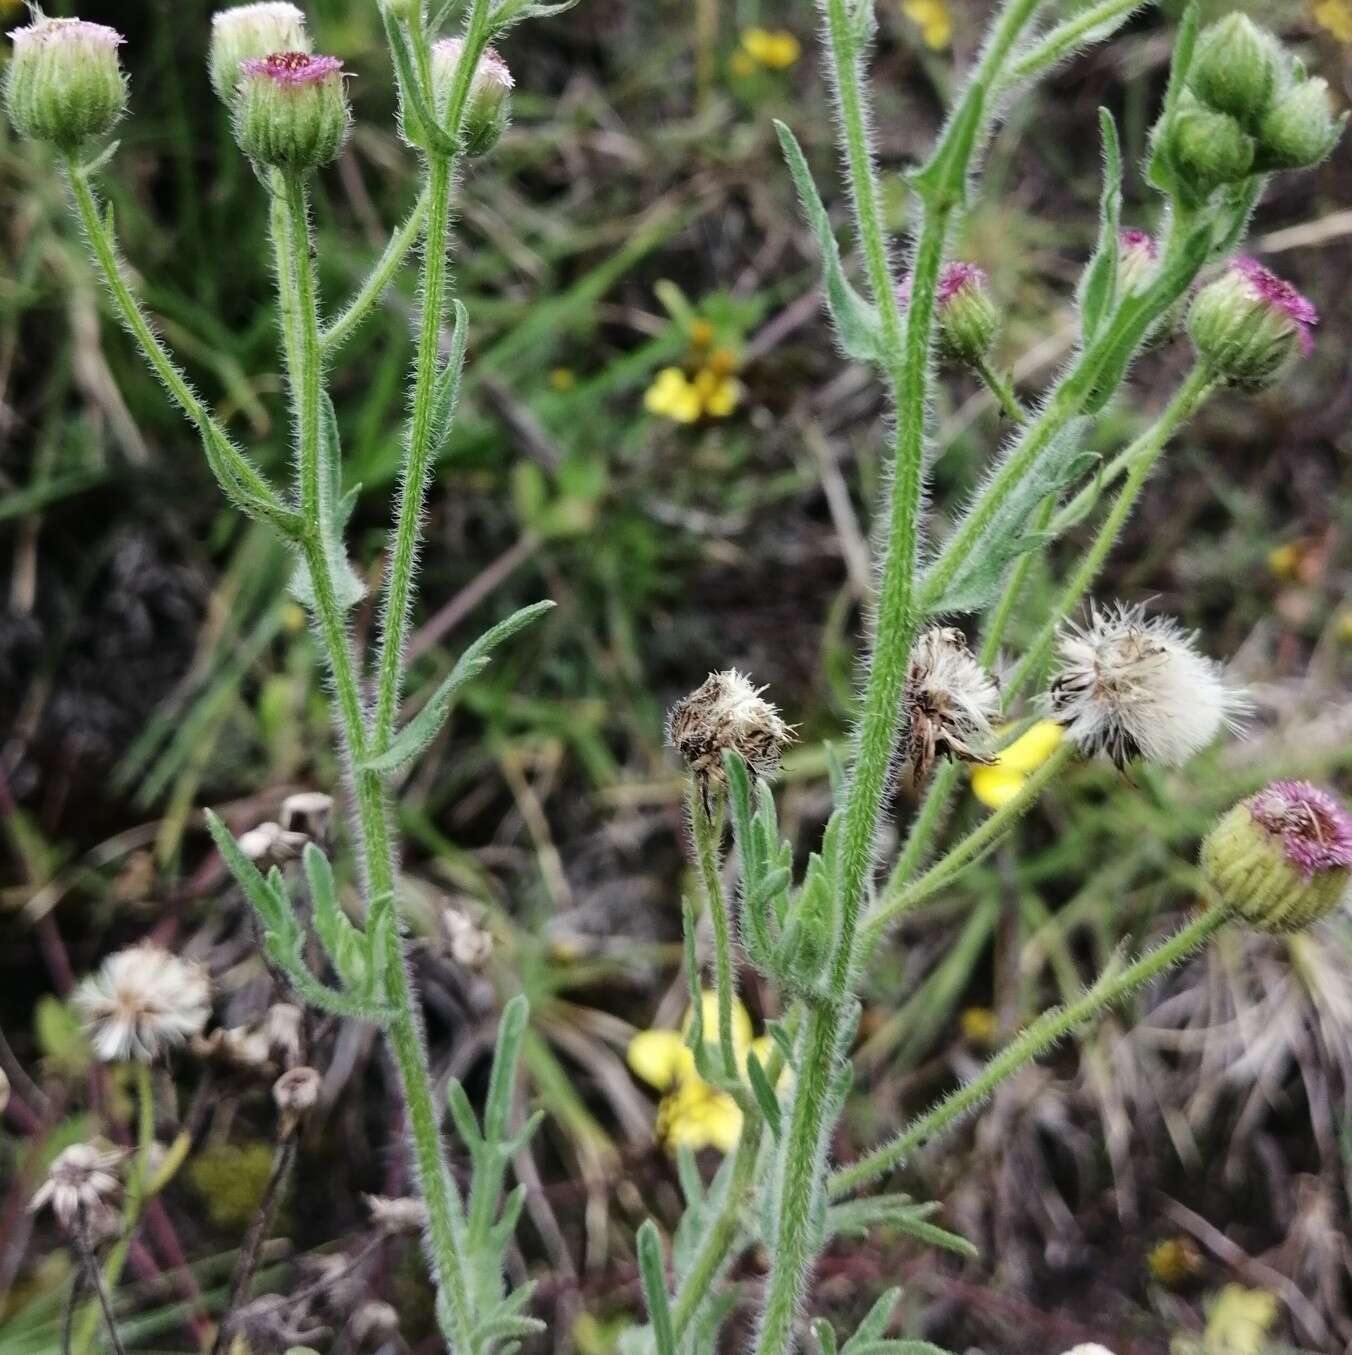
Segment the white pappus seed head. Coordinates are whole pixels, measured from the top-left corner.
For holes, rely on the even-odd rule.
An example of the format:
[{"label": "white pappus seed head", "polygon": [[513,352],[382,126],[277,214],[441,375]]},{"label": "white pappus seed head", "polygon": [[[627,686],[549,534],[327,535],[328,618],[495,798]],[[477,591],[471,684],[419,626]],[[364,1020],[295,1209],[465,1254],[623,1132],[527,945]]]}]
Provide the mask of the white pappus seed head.
[{"label": "white pappus seed head", "polygon": [[1250,706],[1243,692],[1227,685],[1221,665],[1198,652],[1194,636],[1169,617],[1147,617],[1143,607],[1117,603],[1103,610],[1094,605],[1084,625],[1067,624],[1058,643],[1060,669],[1048,693],[1050,712],[1085,756],[1105,754],[1121,769],[1137,757],[1164,766],[1179,766],[1213,741],[1223,728],[1237,728]]},{"label": "white pappus seed head", "polygon": [[723,754],[729,750],[737,753],[754,773],[764,776],[777,770],[784,748],[794,740],[793,729],[784,722],[776,706],[762,697],[765,687],[756,687],[747,676],[734,669],[711,673],[701,686],[671,708],[667,724],[667,740],[696,776],[720,784],[724,783]]},{"label": "white pappus seed head", "polygon": [[955,628],[933,628],[920,635],[912,651],[907,685],[903,699],[912,783],[917,787],[927,778],[937,754],[974,763],[989,760],[970,745],[989,734],[1001,708],[998,684],[971,653],[964,634]]},{"label": "white pappus seed head", "polygon": [[109,1063],[134,1058],[148,1063],[164,1050],[202,1032],[210,1011],[210,984],[204,968],[184,960],[152,943],[141,943],[108,956],[98,972],[81,982],[73,1001],[84,1018],[96,1057]]},{"label": "white pappus seed head", "polygon": [[28,1207],[31,1213],[49,1206],[61,1226],[70,1232],[81,1217],[97,1234],[106,1231],[109,1218],[115,1219],[111,1206],[119,1192],[119,1184],[112,1171],[123,1155],[119,1150],[101,1147],[90,1143],[79,1143],[66,1148],[52,1162],[45,1179],[33,1196]]}]

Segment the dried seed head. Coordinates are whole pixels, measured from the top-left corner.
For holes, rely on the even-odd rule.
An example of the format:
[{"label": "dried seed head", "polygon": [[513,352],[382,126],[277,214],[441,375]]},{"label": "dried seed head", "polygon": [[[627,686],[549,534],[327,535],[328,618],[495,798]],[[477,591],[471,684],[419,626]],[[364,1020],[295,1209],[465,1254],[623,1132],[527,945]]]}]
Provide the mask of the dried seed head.
[{"label": "dried seed head", "polygon": [[116,1216],[112,1208],[121,1188],[112,1170],[122,1159],[123,1152],[83,1142],[67,1148],[54,1159],[42,1184],[34,1194],[28,1207],[31,1213],[49,1206],[62,1228],[71,1232],[83,1216],[84,1223],[96,1234],[107,1233],[110,1215],[115,1229]]},{"label": "dried seed head", "polygon": [[293,1122],[312,1109],[317,1103],[321,1086],[320,1074],[314,1069],[303,1065],[291,1069],[281,1075],[273,1085],[272,1093],[275,1102],[285,1122]]},{"label": "dried seed head", "polygon": [[272,866],[280,866],[298,858],[309,840],[307,833],[288,830],[278,823],[267,821],[244,833],[237,841],[240,848],[265,874]]},{"label": "dried seed head", "polygon": [[477,925],[460,910],[448,908],[443,911],[442,917],[452,958],[459,964],[472,970],[480,970],[487,964],[493,953],[494,943],[492,934]]},{"label": "dried seed head", "polygon": [[419,1233],[427,1226],[427,1214],[426,1207],[422,1200],[414,1197],[388,1197],[366,1194],[365,1199],[374,1225],[380,1230],[392,1234]]},{"label": "dried seed head", "polygon": [[793,729],[783,721],[776,706],[761,697],[764,687],[756,688],[746,676],[734,669],[711,673],[703,684],[669,711],[666,739],[700,781],[724,784],[723,756],[728,750],[737,753],[754,773],[765,776],[777,770],[784,748],[793,741]]},{"label": "dried seed head", "polygon": [[287,797],[282,802],[279,813],[279,823],[282,830],[298,832],[317,842],[324,843],[328,838],[334,802],[332,796],[321,791],[297,792]]},{"label": "dried seed head", "polygon": [[281,1057],[283,1064],[288,1067],[298,1064],[301,1058],[304,1015],[300,1008],[292,1004],[278,1003],[270,1007],[264,1019],[263,1030],[270,1049]]},{"label": "dried seed head", "polygon": [[246,61],[266,58],[271,53],[292,51],[309,52],[310,46],[303,11],[290,3],[272,3],[266,1],[262,3],[243,4],[213,14],[209,54],[209,73],[213,88],[219,98],[229,106],[238,90],[241,64]]},{"label": "dried seed head", "polygon": [[997,684],[970,652],[963,632],[954,628],[933,628],[920,636],[912,651],[908,681],[903,700],[912,784],[917,788],[927,779],[937,755],[971,762],[990,761],[970,745],[989,734],[1000,709],[1000,696]]},{"label": "dried seed head", "polygon": [[96,1057],[107,1062],[135,1059],[149,1063],[165,1049],[180,1044],[203,1030],[210,1010],[210,983],[203,967],[179,958],[148,941],[110,955],[97,973],[84,980],[77,989],[73,1001],[85,1020]]},{"label": "dried seed head", "polygon": [[124,114],[127,98],[127,82],[119,64],[118,49],[125,39],[111,27],[74,18],[49,18],[35,8],[32,23],[9,32],[13,50],[4,81],[5,102],[11,122],[23,137],[55,144],[64,150],[75,151],[87,138],[107,135]]},{"label": "dried seed head", "polygon": [[1220,665],[1197,652],[1193,637],[1171,618],[1146,616],[1142,607],[1116,604],[1104,611],[1092,606],[1086,625],[1066,625],[1057,648],[1062,666],[1049,691],[1050,712],[1085,755],[1107,754],[1120,769],[1137,757],[1165,766],[1178,766],[1211,742],[1224,727],[1234,728],[1249,708],[1244,694],[1226,685]]},{"label": "dried seed head", "polygon": [[200,1058],[218,1060],[233,1068],[254,1072],[260,1071],[269,1065],[269,1044],[266,1034],[256,1023],[244,1026],[214,1029],[209,1035],[193,1037],[191,1051]]},{"label": "dried seed head", "polygon": [[[510,115],[510,95],[515,83],[508,66],[495,49],[488,46],[481,55],[470,82],[461,130],[466,155],[479,156],[491,150],[506,129]],[[433,43],[431,51],[431,83],[438,114],[443,117],[447,115],[451,94],[464,53],[464,42],[458,38],[447,38]]]},{"label": "dried seed head", "polygon": [[1226,905],[1260,930],[1276,933],[1298,931],[1334,911],[1344,899],[1352,873],[1352,817],[1333,796],[1305,781],[1277,780],[1227,813],[1204,840],[1200,858],[1203,871]]},{"label": "dried seed head", "polygon": [[358,1345],[381,1342],[399,1333],[399,1317],[395,1308],[389,1303],[378,1300],[370,1300],[363,1304],[352,1317],[352,1335]]}]

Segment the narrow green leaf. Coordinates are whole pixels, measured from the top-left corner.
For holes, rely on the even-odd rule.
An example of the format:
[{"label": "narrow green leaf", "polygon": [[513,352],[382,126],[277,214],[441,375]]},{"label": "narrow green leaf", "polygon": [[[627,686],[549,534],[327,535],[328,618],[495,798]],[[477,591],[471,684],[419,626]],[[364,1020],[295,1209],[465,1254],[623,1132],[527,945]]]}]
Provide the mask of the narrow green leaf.
[{"label": "narrow green leaf", "polygon": [[755,1051],[751,1049],[746,1056],[747,1077],[756,1100],[775,1139],[780,1139],[782,1124],[782,1114],[778,1098]]},{"label": "narrow green leaf", "polygon": [[299,928],[291,911],[290,901],[283,895],[278,896],[253,863],[244,853],[227,827],[215,813],[209,809],[204,812],[206,824],[215,844],[232,876],[267,928],[280,933],[288,929],[288,921],[292,930]]},{"label": "narrow green leaf", "polygon": [[458,1133],[472,1157],[477,1159],[486,1145],[477,1117],[460,1080],[452,1077],[447,1084],[447,1102]]},{"label": "narrow green leaf", "polygon": [[445,449],[455,422],[469,335],[467,310],[460,300],[452,299],[452,306],[454,318],[450,352],[438,380],[433,402],[433,427],[435,431],[431,456],[432,461],[437,460]]},{"label": "narrow green leaf", "polygon": [[506,1136],[518,1059],[529,1019],[530,1003],[522,993],[508,1001],[501,1017],[484,1113],[484,1137],[490,1143],[501,1142]]},{"label": "narrow green leaf", "polygon": [[511,636],[536,620],[555,605],[552,601],[543,601],[521,609],[480,636],[461,656],[448,676],[422,708],[398,734],[384,753],[366,760],[363,764],[364,770],[386,773],[398,770],[414,760],[433,740],[449,715],[456,697],[465,684],[486,667],[493,649]]},{"label": "narrow green leaf", "polygon": [[876,1301],[843,1348],[842,1355],[854,1355],[860,1346],[878,1341],[883,1337],[901,1295],[901,1288],[893,1287],[884,1292]]},{"label": "narrow green leaf", "polygon": [[339,902],[330,863],[315,843],[308,843],[303,854],[303,865],[309,886],[313,910],[314,929],[334,969],[348,987],[361,991],[366,988],[368,973],[366,938],[352,923]]},{"label": "narrow green leaf", "polygon": [[946,125],[933,155],[923,168],[910,177],[911,186],[930,211],[943,211],[960,207],[966,202],[967,170],[973,156],[977,136],[984,119],[987,90],[984,82],[974,79],[967,85],[959,104]]},{"label": "narrow green leaf", "polygon": [[874,310],[853,288],[844,274],[839,248],[828,215],[819,195],[805,157],[798,142],[786,124],[776,120],[775,125],[785,159],[796,187],[804,216],[817,237],[822,263],[824,292],[837,337],[845,353],[855,360],[881,366],[884,358],[878,318]]},{"label": "narrow green leaf", "polygon": [[678,1355],[669,1303],[661,1241],[655,1224],[649,1218],[640,1228],[637,1235],[638,1260],[645,1298],[654,1337],[656,1355]]},{"label": "narrow green leaf", "polygon": [[1117,290],[1120,246],[1121,168],[1120,144],[1115,123],[1107,108],[1099,108],[1103,158],[1103,182],[1100,206],[1100,227],[1096,250],[1085,272],[1080,291],[1081,330],[1084,342],[1089,343],[1097,336],[1112,306]]}]

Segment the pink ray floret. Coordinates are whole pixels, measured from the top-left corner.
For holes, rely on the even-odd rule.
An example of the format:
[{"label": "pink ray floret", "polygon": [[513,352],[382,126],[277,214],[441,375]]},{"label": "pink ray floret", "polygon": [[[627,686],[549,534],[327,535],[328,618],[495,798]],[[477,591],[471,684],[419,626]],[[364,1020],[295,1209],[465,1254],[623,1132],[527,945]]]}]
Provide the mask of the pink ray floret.
[{"label": "pink ray floret", "polygon": [[319,56],[298,52],[285,52],[243,61],[239,67],[246,76],[265,76],[281,86],[295,87],[322,83],[330,77],[343,74],[342,60],[329,56]]},{"label": "pink ray floret", "polygon": [[[967,286],[984,286],[987,281],[987,272],[977,265],[957,260],[942,266],[936,287],[936,303],[940,306],[947,304]],[[912,276],[908,273],[897,286],[897,300],[903,308],[909,304],[912,287]]]},{"label": "pink ray floret", "polygon": [[1135,228],[1124,228],[1119,233],[1119,239],[1120,247],[1124,250],[1142,250],[1151,261],[1158,257],[1158,247],[1156,241],[1148,232]]},{"label": "pink ray floret", "polygon": [[1301,872],[1307,883],[1316,873],[1336,869],[1352,869],[1352,818],[1333,796],[1306,781],[1282,780],[1272,783],[1249,800],[1249,809],[1255,821],[1281,839],[1285,856],[1289,863]]},{"label": "pink ray floret", "polygon": [[1314,304],[1291,285],[1251,257],[1239,256],[1231,263],[1231,269],[1245,279],[1254,297],[1271,305],[1285,316],[1297,327],[1302,351],[1308,355],[1313,349],[1312,328],[1319,323],[1319,314]]}]

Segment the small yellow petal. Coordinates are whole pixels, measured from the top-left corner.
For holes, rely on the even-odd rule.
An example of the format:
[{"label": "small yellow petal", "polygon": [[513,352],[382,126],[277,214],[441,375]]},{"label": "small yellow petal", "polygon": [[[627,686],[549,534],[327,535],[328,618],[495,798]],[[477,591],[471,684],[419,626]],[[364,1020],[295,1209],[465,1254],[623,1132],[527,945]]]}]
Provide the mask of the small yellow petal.
[{"label": "small yellow petal", "polygon": [[732,75],[739,78],[745,78],[755,73],[757,67],[753,58],[746,52],[740,49],[731,55],[729,59],[729,69]]},{"label": "small yellow petal", "polygon": [[565,367],[557,367],[550,374],[550,385],[557,392],[568,392],[576,387],[576,374],[572,369]]},{"label": "small yellow petal", "polygon": [[988,1007],[970,1007],[961,1012],[960,1025],[964,1039],[974,1044],[985,1046],[993,1045],[998,1037],[998,1020],[995,1013]]},{"label": "small yellow petal", "polygon": [[742,393],[741,383],[732,378],[725,378],[717,382],[705,399],[704,405],[706,414],[715,418],[726,418],[734,412],[740,401]]},{"label": "small yellow petal", "polygon": [[1064,729],[1058,722],[1048,719],[1038,721],[998,754],[997,764],[1000,768],[1028,774],[1034,771],[1050,758],[1064,738]]},{"label": "small yellow petal", "polygon": [[651,1086],[664,1091],[683,1081],[683,1074],[688,1065],[693,1072],[693,1057],[678,1032],[666,1030],[650,1030],[640,1032],[631,1039],[627,1051],[627,1061],[631,1070]]},{"label": "small yellow petal", "polygon": [[718,1093],[706,1110],[706,1129],[710,1144],[726,1155],[735,1148],[741,1132],[743,1116],[733,1098],[725,1093]]},{"label": "small yellow petal", "polygon": [[[744,1059],[746,1050],[751,1046],[752,1032],[751,1019],[744,1006],[734,998],[731,1016],[731,1035],[734,1051],[740,1060]],[[705,989],[701,995],[701,1015],[704,1039],[707,1044],[717,1044],[720,1039],[717,991]],[[689,1029],[691,1017],[688,1013],[682,1027],[683,1033]]]},{"label": "small yellow petal", "polygon": [[998,765],[977,765],[972,768],[972,791],[980,801],[991,809],[1000,809],[1016,796],[1028,778],[1021,772],[1008,769]]},{"label": "small yellow petal", "polygon": [[787,31],[779,30],[766,35],[767,39],[762,48],[761,60],[768,68],[781,70],[786,69],[796,63],[801,53],[801,46],[797,38]]}]

